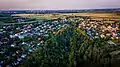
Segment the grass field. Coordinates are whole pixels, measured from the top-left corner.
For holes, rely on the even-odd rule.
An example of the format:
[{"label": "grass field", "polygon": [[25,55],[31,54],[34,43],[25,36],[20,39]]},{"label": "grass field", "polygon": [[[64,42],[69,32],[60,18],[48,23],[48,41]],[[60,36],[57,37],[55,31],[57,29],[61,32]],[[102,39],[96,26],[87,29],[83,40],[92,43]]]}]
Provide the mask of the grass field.
[{"label": "grass field", "polygon": [[61,13],[63,14],[57,13],[59,14],[15,14],[18,16],[26,17],[40,19],[50,19],[63,18],[71,16],[84,16],[92,18],[90,19],[99,20],[103,19],[106,20],[114,20],[112,21],[116,20],[120,20],[120,15],[116,13]]},{"label": "grass field", "polygon": [[63,19],[63,15],[61,14],[16,14],[16,16],[18,16],[30,18],[43,19],[54,19],[61,18],[62,17]]}]

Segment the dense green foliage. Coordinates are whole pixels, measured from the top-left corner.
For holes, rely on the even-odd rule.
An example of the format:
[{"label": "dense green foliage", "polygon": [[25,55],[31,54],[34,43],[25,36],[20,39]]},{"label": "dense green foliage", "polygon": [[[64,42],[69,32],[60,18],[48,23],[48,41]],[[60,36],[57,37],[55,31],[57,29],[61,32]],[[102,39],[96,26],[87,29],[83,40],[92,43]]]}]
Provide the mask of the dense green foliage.
[{"label": "dense green foliage", "polygon": [[0,21],[7,23],[14,23],[15,21],[16,20],[11,17],[6,17],[4,18],[0,18]]},{"label": "dense green foliage", "polygon": [[98,38],[96,39],[92,39],[92,40],[84,35],[83,36],[80,32],[79,33],[75,27],[69,27],[64,29],[63,29],[56,34],[58,35],[51,35],[51,38],[48,40],[47,41],[44,46],[39,48],[38,51],[37,51],[25,61],[22,65],[22,67],[34,67],[32,66],[37,67],[89,67],[87,66],[92,67],[110,67],[112,63],[112,59],[113,60],[111,55],[110,54],[110,49],[108,49],[109,44],[107,43],[105,39]]}]

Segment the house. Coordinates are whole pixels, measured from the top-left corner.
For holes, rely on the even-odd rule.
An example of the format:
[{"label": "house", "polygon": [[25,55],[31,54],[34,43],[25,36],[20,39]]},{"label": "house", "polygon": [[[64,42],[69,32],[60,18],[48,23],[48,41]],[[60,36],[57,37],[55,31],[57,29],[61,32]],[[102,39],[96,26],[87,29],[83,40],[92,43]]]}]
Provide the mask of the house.
[{"label": "house", "polygon": [[23,35],[19,35],[18,38],[20,39],[24,39],[24,36]]}]

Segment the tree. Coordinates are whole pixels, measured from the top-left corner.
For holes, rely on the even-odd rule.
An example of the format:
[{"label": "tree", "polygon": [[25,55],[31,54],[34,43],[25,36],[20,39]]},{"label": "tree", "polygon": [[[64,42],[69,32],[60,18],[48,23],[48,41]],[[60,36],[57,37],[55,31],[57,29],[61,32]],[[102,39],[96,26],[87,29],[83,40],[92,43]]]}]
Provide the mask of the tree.
[{"label": "tree", "polygon": [[69,65],[67,66],[72,67],[76,67],[76,51],[77,51],[76,47],[77,49],[76,45],[76,41],[77,41],[75,36],[74,35],[71,39],[70,43],[70,47],[69,60]]}]

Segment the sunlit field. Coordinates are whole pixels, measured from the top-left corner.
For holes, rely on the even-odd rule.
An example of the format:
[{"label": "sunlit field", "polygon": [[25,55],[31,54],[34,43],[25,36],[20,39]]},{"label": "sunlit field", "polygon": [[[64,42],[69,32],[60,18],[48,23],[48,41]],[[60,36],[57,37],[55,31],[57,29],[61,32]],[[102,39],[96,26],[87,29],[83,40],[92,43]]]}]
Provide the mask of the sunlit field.
[{"label": "sunlit field", "polygon": [[59,18],[63,18],[69,16],[82,16],[89,17],[93,19],[97,19],[95,20],[100,19],[114,20],[120,20],[120,15],[116,13],[61,13],[63,14],[57,13],[59,14],[17,14],[15,15],[24,17],[37,18],[45,18],[52,19]]}]

